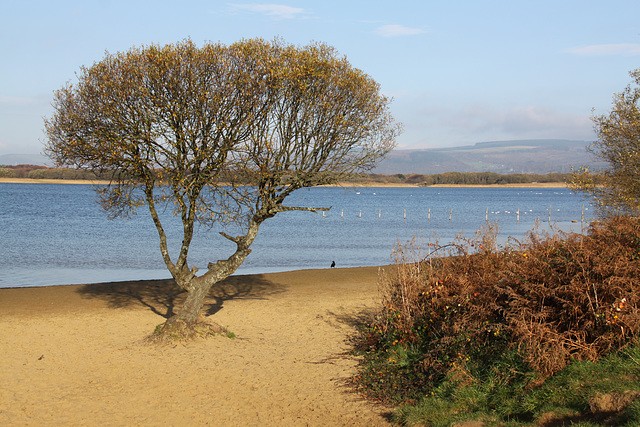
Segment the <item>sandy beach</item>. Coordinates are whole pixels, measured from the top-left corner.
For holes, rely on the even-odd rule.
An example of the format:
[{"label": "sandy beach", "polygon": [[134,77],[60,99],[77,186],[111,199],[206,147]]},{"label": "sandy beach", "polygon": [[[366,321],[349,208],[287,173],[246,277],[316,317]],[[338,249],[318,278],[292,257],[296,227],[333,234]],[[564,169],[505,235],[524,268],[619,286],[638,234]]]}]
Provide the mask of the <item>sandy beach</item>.
[{"label": "sandy beach", "polygon": [[346,269],[309,270],[259,275],[234,276],[213,288],[205,308],[212,319],[225,326],[235,334],[236,338],[218,337],[169,345],[150,344],[144,339],[180,304],[181,294],[168,280],[107,283],[82,285],[0,289],[0,426],[74,426],[91,425],[114,426],[387,426],[388,409],[369,403],[347,389],[343,381],[354,371],[357,360],[345,355],[349,347],[347,340],[359,319],[374,307],[378,296],[377,283],[378,267]]}]

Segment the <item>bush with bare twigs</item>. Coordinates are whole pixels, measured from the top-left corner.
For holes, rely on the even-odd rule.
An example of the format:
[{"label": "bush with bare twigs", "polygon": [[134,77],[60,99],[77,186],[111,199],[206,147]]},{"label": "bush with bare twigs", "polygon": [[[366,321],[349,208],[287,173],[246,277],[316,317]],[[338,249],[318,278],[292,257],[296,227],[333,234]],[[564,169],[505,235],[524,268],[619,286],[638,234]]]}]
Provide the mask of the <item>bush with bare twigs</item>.
[{"label": "bush with bare twigs", "polygon": [[490,377],[495,381],[525,383],[527,387],[539,385],[573,361],[582,360],[594,361],[637,340],[640,327],[638,280],[640,276],[640,218],[619,217],[603,222],[593,223],[586,235],[558,233],[552,235],[531,231],[523,244],[512,239],[504,248],[497,248],[495,226],[489,224],[472,239],[460,238],[446,247],[430,245],[431,253],[421,257],[415,243],[396,247],[396,266],[381,279],[383,306],[373,321],[358,338],[356,348],[364,357],[361,372],[354,383],[360,390],[372,397],[388,401],[406,401],[423,396],[447,378],[471,382]]}]

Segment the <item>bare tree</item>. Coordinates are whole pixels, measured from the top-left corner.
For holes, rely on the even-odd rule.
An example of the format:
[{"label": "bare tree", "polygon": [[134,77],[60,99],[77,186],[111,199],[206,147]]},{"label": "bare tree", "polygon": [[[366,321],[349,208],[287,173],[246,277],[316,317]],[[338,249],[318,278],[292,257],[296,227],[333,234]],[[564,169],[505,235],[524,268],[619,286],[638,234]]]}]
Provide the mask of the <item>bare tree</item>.
[{"label": "bare tree", "polygon": [[[233,273],[251,252],[250,247],[264,221],[281,212],[294,210],[317,211],[327,207],[285,206],[285,199],[298,189],[337,182],[347,174],[370,169],[393,148],[400,128],[388,111],[390,100],[381,94],[379,85],[324,43],[298,47],[277,40],[252,39],[229,45],[209,44],[199,47],[189,40],[173,45],[136,48],[124,53],[109,54],[89,68],[82,67],[76,82],[55,92],[53,117],[45,120],[46,151],[57,164],[111,173],[111,184],[99,190],[101,204],[113,216],[127,216],[146,204],[158,232],[162,257],[176,284],[187,292],[185,303],[175,316],[167,320],[164,327],[189,332],[198,321],[205,297],[212,285]],[[196,224],[207,225],[235,244],[236,250],[227,257],[208,264],[204,273],[188,264],[188,255]],[[169,206],[182,221],[183,240],[174,254],[171,250],[160,212]],[[228,234],[227,224],[240,224],[237,235]]]}]

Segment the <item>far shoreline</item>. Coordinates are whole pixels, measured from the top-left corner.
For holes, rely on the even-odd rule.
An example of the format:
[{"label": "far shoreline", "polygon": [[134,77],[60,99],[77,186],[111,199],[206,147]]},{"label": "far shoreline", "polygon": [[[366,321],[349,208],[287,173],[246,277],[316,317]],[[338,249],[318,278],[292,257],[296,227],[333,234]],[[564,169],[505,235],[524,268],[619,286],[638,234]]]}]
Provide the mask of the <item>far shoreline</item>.
[{"label": "far shoreline", "polygon": [[[396,183],[361,183],[341,182],[337,184],[318,186],[321,187],[337,187],[360,188],[373,188],[377,187],[392,188],[568,188],[567,184],[562,182],[534,183],[489,184],[485,185],[457,184],[439,184],[424,186],[416,184]],[[0,183],[42,184],[57,184],[108,185],[110,181],[102,180],[89,180],[47,179],[17,178],[0,178]]]},{"label": "far shoreline", "polygon": [[109,181],[103,180],[84,180],[80,179],[76,180],[62,179],[44,179],[22,178],[0,178],[0,183],[11,183],[34,184],[73,184],[96,185],[105,185],[109,184]]}]

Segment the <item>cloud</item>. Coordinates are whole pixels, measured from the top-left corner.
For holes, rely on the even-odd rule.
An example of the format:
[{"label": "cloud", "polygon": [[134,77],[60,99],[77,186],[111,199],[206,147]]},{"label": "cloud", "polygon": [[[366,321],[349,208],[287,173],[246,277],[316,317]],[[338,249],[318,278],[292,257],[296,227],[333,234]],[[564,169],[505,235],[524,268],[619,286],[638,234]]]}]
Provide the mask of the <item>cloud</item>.
[{"label": "cloud", "polygon": [[397,98],[393,105],[394,117],[404,123],[405,132],[397,139],[400,147],[406,149],[431,148],[467,145],[485,141],[540,139],[563,139],[593,141],[595,137],[589,111],[564,111],[551,106],[537,105],[527,105],[508,107],[493,106],[482,102],[465,106],[443,103],[433,104],[433,93],[426,96],[417,93],[408,95],[399,93],[393,93]]},{"label": "cloud", "polygon": [[412,28],[401,25],[384,25],[377,28],[374,32],[378,35],[384,37],[392,37],[405,36],[416,35],[421,34],[426,32],[421,29],[416,28]]},{"label": "cloud", "polygon": [[258,13],[281,19],[293,19],[306,13],[304,9],[278,4],[260,4],[253,3],[249,4],[230,4],[229,6],[234,10],[244,12]]},{"label": "cloud", "polygon": [[640,44],[628,43],[622,43],[618,44],[602,44],[570,48],[568,52],[576,55],[587,56],[633,56],[640,55]]},{"label": "cloud", "polygon": [[578,129],[586,128],[590,131],[592,128],[592,124],[588,116],[581,116],[557,112],[548,107],[534,106],[524,106],[505,111],[497,115],[496,124],[502,127],[505,131],[514,133],[534,133],[554,134],[558,133],[563,134]]},{"label": "cloud", "polygon": [[555,111],[551,108],[542,106],[525,106],[502,110],[498,110],[485,106],[476,106],[478,107],[464,109],[447,116],[444,124],[456,130],[470,135],[479,134],[489,138],[493,135],[511,139],[544,138],[562,138],[579,139],[589,137],[592,133],[592,123],[588,115],[582,115],[562,113]]},{"label": "cloud", "polygon": [[10,96],[0,95],[0,104],[7,104],[17,106],[26,106],[35,104],[35,100],[31,98]]}]

